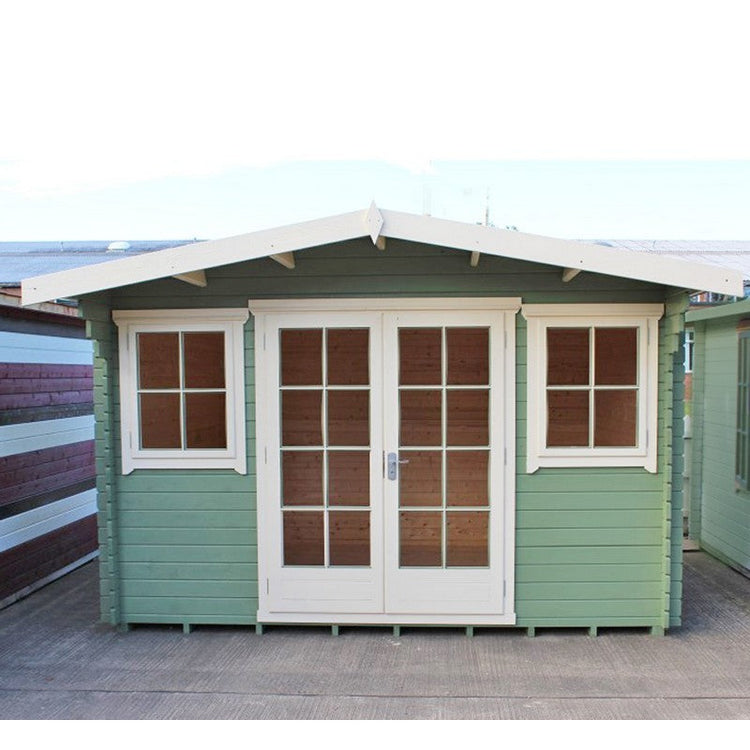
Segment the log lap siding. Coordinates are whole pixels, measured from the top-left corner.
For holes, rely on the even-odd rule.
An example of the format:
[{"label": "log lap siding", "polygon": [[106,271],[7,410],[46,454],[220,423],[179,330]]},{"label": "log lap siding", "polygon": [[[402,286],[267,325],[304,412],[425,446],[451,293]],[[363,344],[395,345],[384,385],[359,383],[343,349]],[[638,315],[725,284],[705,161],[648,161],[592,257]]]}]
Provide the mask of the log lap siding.
[{"label": "log lap siding", "polygon": [[[258,584],[257,573],[253,343],[253,318],[245,326],[248,474],[243,477],[231,471],[137,471],[121,476],[117,390],[116,330],[109,317],[111,310],[247,306],[248,299],[289,297],[522,296],[525,303],[562,302],[665,302],[664,287],[610,276],[583,273],[564,285],[558,268],[482,255],[479,269],[471,268],[465,252],[392,240],[383,254],[366,239],[300,252],[293,272],[268,259],[207,270],[208,286],[199,289],[168,278],[86,297],[82,303],[98,353],[94,372],[101,372],[101,394],[96,406],[101,518],[100,535],[108,553],[102,563],[102,616],[112,624],[138,622],[252,624],[255,620]],[[674,604],[674,518],[679,515],[679,486],[672,483],[673,361],[681,313],[679,300],[660,326],[659,466],[657,475],[638,469],[540,469],[533,475],[526,474],[526,323],[520,314],[517,319],[517,464],[516,611],[518,626],[647,626],[658,628],[679,623],[679,601]]]}]

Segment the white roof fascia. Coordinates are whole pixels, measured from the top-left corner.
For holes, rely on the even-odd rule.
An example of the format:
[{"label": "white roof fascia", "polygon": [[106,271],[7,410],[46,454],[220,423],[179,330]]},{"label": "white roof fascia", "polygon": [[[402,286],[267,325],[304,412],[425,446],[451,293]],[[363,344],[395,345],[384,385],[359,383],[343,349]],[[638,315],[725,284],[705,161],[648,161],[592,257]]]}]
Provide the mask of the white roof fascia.
[{"label": "white roof fascia", "polygon": [[22,282],[24,305],[62,298],[75,297],[89,293],[207,269],[239,262],[290,253],[307,248],[369,236],[377,242],[386,237],[498,256],[684,288],[743,296],[742,272],[655,254],[637,253],[578,242],[400,212],[378,209],[372,204],[368,209],[292,225],[216,240],[201,242],[27,279]]},{"label": "white roof fascia", "polygon": [[363,211],[358,211],[317,220],[215,240],[205,241],[126,258],[26,279],[22,283],[23,305],[54,299],[75,297],[88,293],[174,276],[183,275],[214,267],[272,256],[279,256],[302,249],[367,236]]},{"label": "white roof fascia", "polygon": [[392,211],[381,210],[384,220],[382,234],[389,237],[480,252],[484,254],[546,264],[571,269],[635,279],[693,290],[710,291],[739,296],[744,295],[742,274],[732,270],[660,255],[624,252],[602,246],[502,229]]}]

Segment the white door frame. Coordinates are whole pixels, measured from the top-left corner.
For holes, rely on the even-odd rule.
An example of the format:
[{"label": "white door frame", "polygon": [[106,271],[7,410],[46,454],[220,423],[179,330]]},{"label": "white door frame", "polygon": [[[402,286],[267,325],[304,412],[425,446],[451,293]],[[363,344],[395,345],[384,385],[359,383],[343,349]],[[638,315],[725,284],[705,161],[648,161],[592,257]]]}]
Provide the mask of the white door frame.
[{"label": "white door frame", "polygon": [[[255,322],[256,451],[257,479],[259,623],[290,623],[496,625],[514,624],[515,495],[515,318],[521,304],[521,298],[389,298],[370,299],[253,300],[248,303]],[[385,451],[382,420],[376,412],[383,397],[381,390],[385,357],[372,358],[373,365],[381,364],[381,372],[373,375],[371,382],[372,448],[373,462],[371,484],[372,497],[372,572],[359,580],[366,589],[369,585],[378,604],[363,612],[345,596],[330,601],[323,611],[305,606],[302,595],[304,584],[300,577],[300,602],[294,611],[279,611],[271,590],[280,571],[280,541],[276,516],[279,491],[278,451],[278,372],[273,372],[278,360],[278,352],[267,333],[285,327],[362,326],[373,314],[382,320],[387,313],[407,313],[434,313],[437,325],[446,325],[438,319],[450,320],[450,314],[472,311],[491,311],[502,336],[502,366],[491,397],[498,400],[501,425],[493,425],[492,450],[499,453],[498,463],[503,469],[500,481],[503,498],[498,511],[501,515],[501,564],[497,567],[500,576],[493,595],[499,606],[492,612],[459,613],[443,612],[385,612],[384,578],[386,546],[383,514],[389,490],[385,488],[380,458]],[[338,571],[329,578],[341,592],[355,579],[350,572],[337,582]],[[331,574],[331,568],[315,571],[309,582],[317,581],[319,573]],[[335,313],[345,313],[337,322]],[[305,567],[305,575],[314,569]]]}]

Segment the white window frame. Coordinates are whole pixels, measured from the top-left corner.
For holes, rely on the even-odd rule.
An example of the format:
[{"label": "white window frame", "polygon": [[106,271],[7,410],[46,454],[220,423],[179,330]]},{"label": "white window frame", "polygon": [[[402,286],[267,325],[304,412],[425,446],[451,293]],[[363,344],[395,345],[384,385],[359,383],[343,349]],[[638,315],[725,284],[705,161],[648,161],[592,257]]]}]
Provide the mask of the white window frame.
[{"label": "white window frame", "polygon": [[[248,309],[218,308],[214,309],[141,310],[113,311],[113,319],[118,328],[120,393],[122,473],[128,474],[137,469],[232,469],[241,474],[247,474],[245,427],[244,344],[244,324],[249,316]],[[220,332],[224,333],[225,351],[226,413],[227,447],[222,449],[140,449],[137,386],[136,335],[143,332]]]},{"label": "white window frame", "polygon": [[[527,473],[533,473],[542,467],[641,467],[654,474],[657,470],[658,360],[658,322],[665,310],[662,304],[530,304],[522,306],[522,313],[527,322]],[[638,384],[636,446],[630,447],[546,447],[547,425],[547,329],[552,327],[638,327]]]}]

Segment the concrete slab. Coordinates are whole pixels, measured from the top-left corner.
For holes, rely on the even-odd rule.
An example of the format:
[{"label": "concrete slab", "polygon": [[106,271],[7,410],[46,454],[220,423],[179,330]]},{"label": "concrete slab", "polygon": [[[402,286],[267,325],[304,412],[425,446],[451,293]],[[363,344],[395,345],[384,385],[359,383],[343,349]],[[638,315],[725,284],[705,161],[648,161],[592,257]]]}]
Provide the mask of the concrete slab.
[{"label": "concrete slab", "polygon": [[91,563],[0,612],[0,719],[750,719],[750,581],[701,552],[685,553],[684,627],[657,638],[642,630],[601,630],[596,638],[584,630],[541,630],[531,639],[522,630],[476,629],[471,639],[460,629],[403,629],[397,638],[390,629],[342,628],[337,638],[327,628],[269,628],[262,636],[247,628],[198,627],[186,635],[181,627],[143,626],[124,633],[98,622],[97,564]]}]

